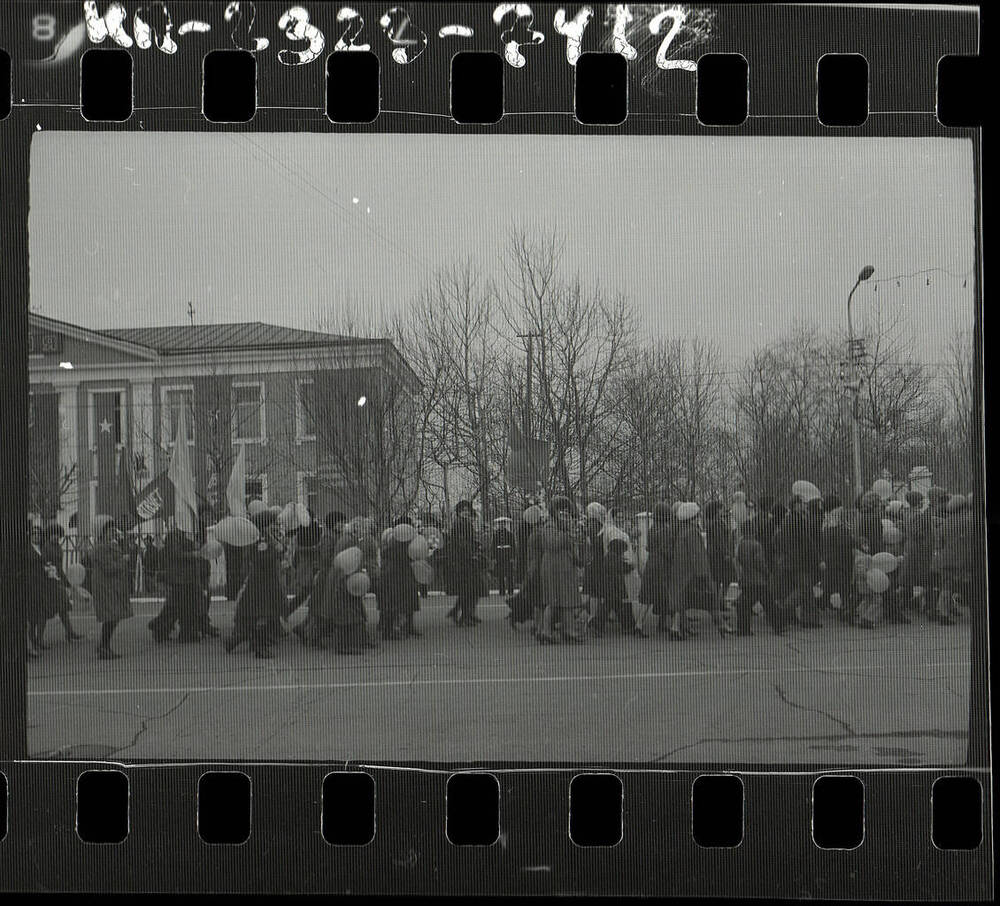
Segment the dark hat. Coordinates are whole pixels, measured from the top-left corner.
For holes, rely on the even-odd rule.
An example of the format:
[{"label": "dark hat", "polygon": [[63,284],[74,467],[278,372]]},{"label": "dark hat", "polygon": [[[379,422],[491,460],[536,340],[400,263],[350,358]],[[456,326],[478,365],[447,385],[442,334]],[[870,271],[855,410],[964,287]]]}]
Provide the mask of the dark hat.
[{"label": "dark hat", "polygon": [[339,525],[347,521],[346,515],[341,511],[329,511],[325,517],[324,522],[327,529],[332,531]]},{"label": "dark hat", "polygon": [[[570,498],[563,495],[557,495],[550,500],[549,509],[550,514],[554,516],[559,513],[566,512],[574,512],[574,506]],[[613,509],[611,512],[614,513]]]},{"label": "dark hat", "polygon": [[463,512],[471,514],[476,513],[470,500],[460,500],[455,507],[455,511],[456,515],[463,513]]},{"label": "dark hat", "polygon": [[413,520],[408,516],[402,516],[395,521],[393,525],[413,525]]},{"label": "dark hat", "polygon": [[706,519],[712,519],[720,513],[723,507],[722,503],[717,500],[711,500],[704,506],[704,515]]},{"label": "dark hat", "polygon": [[672,510],[670,505],[665,502],[659,502],[654,505],[652,513],[654,521],[659,522],[665,522],[669,521],[672,515]]},{"label": "dark hat", "polygon": [[251,522],[262,532],[276,522],[276,515],[269,510],[264,510],[249,517]]},{"label": "dark hat", "polygon": [[841,500],[836,494],[828,494],[823,500],[823,506],[824,510],[828,511],[840,508],[843,506]]},{"label": "dark hat", "polygon": [[910,490],[905,495],[905,501],[911,507],[915,508],[920,506],[923,502],[923,495],[921,492],[914,490]]}]

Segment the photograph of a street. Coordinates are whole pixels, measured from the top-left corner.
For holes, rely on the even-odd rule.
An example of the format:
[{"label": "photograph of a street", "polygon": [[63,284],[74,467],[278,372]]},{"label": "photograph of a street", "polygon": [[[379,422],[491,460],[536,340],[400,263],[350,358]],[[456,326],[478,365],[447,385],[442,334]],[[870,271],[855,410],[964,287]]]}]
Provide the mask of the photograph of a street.
[{"label": "photograph of a street", "polygon": [[28,751],[35,758],[164,759],[927,766],[964,764],[969,748],[971,664],[986,618],[980,341],[976,341],[972,148],[958,139],[575,137],[569,165],[566,136],[349,136],[329,135],[39,134],[32,142],[28,512],[25,534]]}]

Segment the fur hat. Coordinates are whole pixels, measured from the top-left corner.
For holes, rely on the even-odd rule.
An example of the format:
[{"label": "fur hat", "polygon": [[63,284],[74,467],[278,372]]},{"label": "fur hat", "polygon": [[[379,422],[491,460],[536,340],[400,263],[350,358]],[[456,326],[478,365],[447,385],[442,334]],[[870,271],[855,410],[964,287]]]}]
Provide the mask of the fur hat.
[{"label": "fur hat", "polygon": [[653,521],[660,523],[668,522],[673,514],[671,506],[664,502],[659,502],[654,505],[652,512]]},{"label": "fur hat", "polygon": [[269,510],[264,510],[249,517],[250,521],[262,532],[277,521],[276,515]]},{"label": "fur hat", "polygon": [[561,495],[557,495],[551,499],[548,509],[552,517],[562,512],[566,512],[573,513],[575,508],[572,502],[568,497]]},{"label": "fur hat", "polygon": [[696,502],[681,502],[677,510],[676,516],[679,521],[684,522],[690,521],[697,517],[700,512],[700,508]]},{"label": "fur hat", "polygon": [[324,522],[327,529],[333,531],[340,525],[346,521],[346,514],[340,511],[332,511],[327,513]]},{"label": "fur hat", "polygon": [[910,507],[915,508],[919,507],[923,504],[924,496],[919,491],[913,490],[909,490],[905,495],[906,502]]},{"label": "fur hat", "polygon": [[705,505],[704,512],[705,519],[713,519],[722,511],[723,507],[722,503],[717,500],[711,500]]},{"label": "fur hat", "polygon": [[474,515],[475,511],[471,501],[462,499],[456,504],[455,511],[455,515],[460,515],[463,513],[467,513],[470,515]]}]

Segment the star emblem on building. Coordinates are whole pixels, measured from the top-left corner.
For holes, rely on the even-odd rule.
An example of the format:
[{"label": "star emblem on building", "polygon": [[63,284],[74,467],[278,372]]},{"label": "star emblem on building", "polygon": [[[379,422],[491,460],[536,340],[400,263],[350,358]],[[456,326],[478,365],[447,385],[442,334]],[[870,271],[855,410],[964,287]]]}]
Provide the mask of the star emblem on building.
[{"label": "star emblem on building", "polygon": [[100,422],[99,426],[101,433],[105,433],[110,434],[112,425],[109,420],[105,419]]}]

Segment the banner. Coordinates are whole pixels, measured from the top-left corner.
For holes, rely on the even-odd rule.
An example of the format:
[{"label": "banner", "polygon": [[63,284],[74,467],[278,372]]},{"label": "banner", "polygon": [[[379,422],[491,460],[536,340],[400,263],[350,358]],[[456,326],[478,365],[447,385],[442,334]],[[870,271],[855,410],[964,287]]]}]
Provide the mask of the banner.
[{"label": "banner", "polygon": [[139,494],[135,503],[135,511],[140,521],[148,521],[159,517],[166,518],[174,509],[174,490],[167,471],[165,470],[155,477]]}]

